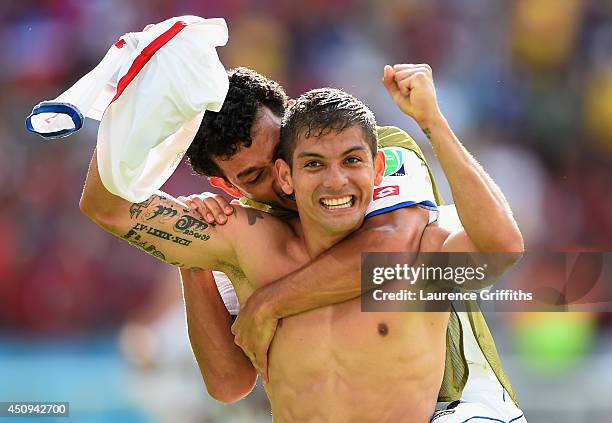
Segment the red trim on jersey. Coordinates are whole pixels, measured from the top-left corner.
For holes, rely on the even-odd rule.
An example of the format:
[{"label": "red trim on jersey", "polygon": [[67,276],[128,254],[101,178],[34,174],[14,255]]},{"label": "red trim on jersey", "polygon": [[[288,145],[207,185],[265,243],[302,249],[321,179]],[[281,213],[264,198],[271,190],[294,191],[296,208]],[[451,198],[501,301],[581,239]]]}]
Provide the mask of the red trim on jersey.
[{"label": "red trim on jersey", "polygon": [[126,41],[124,39],[120,39],[113,45],[116,47],[120,49],[121,48],[126,44]]},{"label": "red trim on jersey", "polygon": [[178,20],[173,26],[159,36],[143,49],[141,53],[136,57],[127,73],[118,81],[116,96],[111,100],[111,104],[119,97],[129,84],[133,80],[155,53],[182,30],[187,24]]}]

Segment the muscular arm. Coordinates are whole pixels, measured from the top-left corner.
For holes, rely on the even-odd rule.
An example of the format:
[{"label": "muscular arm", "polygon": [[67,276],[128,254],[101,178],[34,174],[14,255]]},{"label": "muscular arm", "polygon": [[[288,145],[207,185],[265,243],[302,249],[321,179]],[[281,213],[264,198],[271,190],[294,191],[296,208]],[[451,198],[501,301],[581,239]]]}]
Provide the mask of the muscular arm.
[{"label": "muscular arm", "polygon": [[218,291],[212,272],[180,269],[188,328],[189,340],[208,391],[211,396],[221,402],[230,403],[237,401],[248,394],[253,388],[257,375],[253,366],[242,350],[234,342],[234,338],[230,331],[232,320]]},{"label": "muscular arm", "polygon": [[464,244],[468,251],[516,253],[524,250],[522,236],[503,193],[472,155],[467,151],[457,138],[442,115],[438,115],[419,123],[429,140],[447,178],[459,218],[463,226],[462,230],[451,235],[445,244],[444,251],[461,251],[460,246]]},{"label": "muscular arm", "polygon": [[239,207],[226,225],[214,227],[202,221],[198,214],[191,211],[183,204],[169,196],[154,195],[142,203],[134,204],[110,193],[100,181],[95,151],[90,164],[80,204],[81,210],[101,227],[133,244],[146,252],[167,263],[192,270],[181,269],[190,341],[207,388],[212,396],[223,402],[234,402],[252,390],[256,375],[250,362],[236,345],[230,331],[232,322],[219,295],[215,282],[210,272],[201,271],[202,268],[215,268],[220,259],[229,262],[233,261],[234,251],[231,247],[234,232],[248,237],[248,229],[240,225],[248,219],[245,212]]},{"label": "muscular arm", "polygon": [[521,253],[524,248],[522,235],[513,217],[512,212],[502,192],[475,159],[459,141],[451,129],[438,107],[431,68],[427,65],[396,65],[385,67],[383,82],[393,99],[401,110],[416,121],[428,138],[449,182],[456,207],[463,229],[449,237],[445,247],[449,251],[467,251]]},{"label": "muscular arm", "polygon": [[132,203],[110,193],[101,182],[97,166],[96,153],[94,152],[90,165],[80,203],[81,210],[102,228],[126,240],[135,246],[167,263],[181,267],[192,268],[214,268],[220,259],[231,262],[234,257],[233,242],[233,235],[241,229],[243,218],[238,211],[228,224],[218,228],[210,226],[186,206],[170,196],[154,195],[142,203]]}]

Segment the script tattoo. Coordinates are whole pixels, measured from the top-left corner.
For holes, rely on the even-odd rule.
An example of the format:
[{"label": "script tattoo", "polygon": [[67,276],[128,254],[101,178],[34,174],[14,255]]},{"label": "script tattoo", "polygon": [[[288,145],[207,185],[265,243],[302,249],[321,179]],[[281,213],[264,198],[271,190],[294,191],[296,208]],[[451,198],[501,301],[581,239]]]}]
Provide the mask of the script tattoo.
[{"label": "script tattoo", "polygon": [[151,216],[147,218],[147,220],[151,220],[159,216],[166,217],[172,217],[176,216],[177,212],[173,207],[169,207],[162,205],[158,205]]},{"label": "script tattoo", "polygon": [[[144,202],[132,204],[130,208],[130,217],[135,220],[149,224],[150,222],[155,221],[162,223],[167,223],[174,222],[172,230],[187,236],[206,241],[210,239],[210,235],[203,232],[211,225],[189,214],[189,209],[177,209],[173,203],[168,201],[166,197],[159,195],[153,195]],[[146,233],[162,239],[171,241],[184,246],[190,245],[193,241],[175,235],[155,227],[142,224],[138,224],[132,228],[137,231],[146,231]],[[178,220],[174,221],[177,216],[181,216]]]},{"label": "script tattoo", "polygon": [[199,230],[203,230],[207,228],[208,224],[192,216],[188,215],[183,215],[176,223],[174,226],[177,230],[182,231],[189,229]]},{"label": "script tattoo", "polygon": [[422,132],[425,134],[429,141],[431,141],[431,130],[428,128],[424,128],[423,127]]},{"label": "script tattoo", "polygon": [[166,200],[166,197],[159,195],[155,194],[146,200],[140,203],[134,203],[130,208],[130,218],[134,219],[138,218],[142,212],[142,210],[148,207],[156,200]]},{"label": "script tattoo", "polygon": [[166,257],[162,252],[158,250],[156,246],[152,244],[142,240],[140,235],[138,233],[136,227],[139,225],[137,225],[132,228],[124,235],[121,237],[133,245],[158,258],[166,262]]},{"label": "script tattoo", "polygon": [[177,244],[186,246],[190,245],[192,241],[174,235],[170,233],[164,231],[157,228],[141,224],[136,224],[132,229],[140,232],[144,231],[148,234],[155,236],[162,239],[171,241],[177,243]]},{"label": "script tattoo", "polygon": [[184,215],[174,224],[174,229],[186,235],[192,236],[205,241],[210,239],[210,235],[200,232],[210,227],[207,223],[196,218],[190,215]]}]

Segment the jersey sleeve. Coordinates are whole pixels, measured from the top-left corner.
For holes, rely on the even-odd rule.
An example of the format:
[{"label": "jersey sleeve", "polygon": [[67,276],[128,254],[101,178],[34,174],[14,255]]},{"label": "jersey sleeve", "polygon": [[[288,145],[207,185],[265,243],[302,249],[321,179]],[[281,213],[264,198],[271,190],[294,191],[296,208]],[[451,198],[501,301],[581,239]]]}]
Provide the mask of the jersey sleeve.
[{"label": "jersey sleeve", "polygon": [[366,212],[366,218],[389,212],[404,207],[417,206],[427,209],[429,213],[429,223],[434,222],[438,216],[437,204],[432,182],[427,164],[413,151],[402,147],[391,146],[378,149],[385,155],[385,171],[383,181],[374,188],[373,198]]}]

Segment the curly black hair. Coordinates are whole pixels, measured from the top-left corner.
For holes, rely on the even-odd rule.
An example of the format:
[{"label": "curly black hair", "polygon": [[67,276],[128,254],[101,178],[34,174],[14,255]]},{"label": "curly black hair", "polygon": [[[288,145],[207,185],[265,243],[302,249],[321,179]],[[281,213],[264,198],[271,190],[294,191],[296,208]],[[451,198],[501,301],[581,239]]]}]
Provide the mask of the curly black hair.
[{"label": "curly black hair", "polygon": [[278,155],[291,166],[293,154],[295,150],[297,138],[301,135],[307,137],[319,137],[334,131],[338,133],[348,128],[356,126],[361,128],[370,147],[373,159],[376,155],[377,149],[376,124],[374,114],[365,104],[353,96],[339,89],[333,88],[319,88],[307,92],[300,96],[292,107],[288,109],[284,116],[281,127]]},{"label": "curly black hair", "polygon": [[241,146],[248,147],[252,144],[251,131],[259,106],[266,106],[277,116],[282,117],[287,104],[287,96],[282,86],[275,81],[271,80],[251,69],[243,67],[228,70],[229,84],[229,89],[221,110],[217,112],[207,111],[196,135],[186,154],[189,163],[195,172],[202,175],[211,176],[225,177],[222,171],[212,159],[215,156],[225,161],[235,154]]}]

